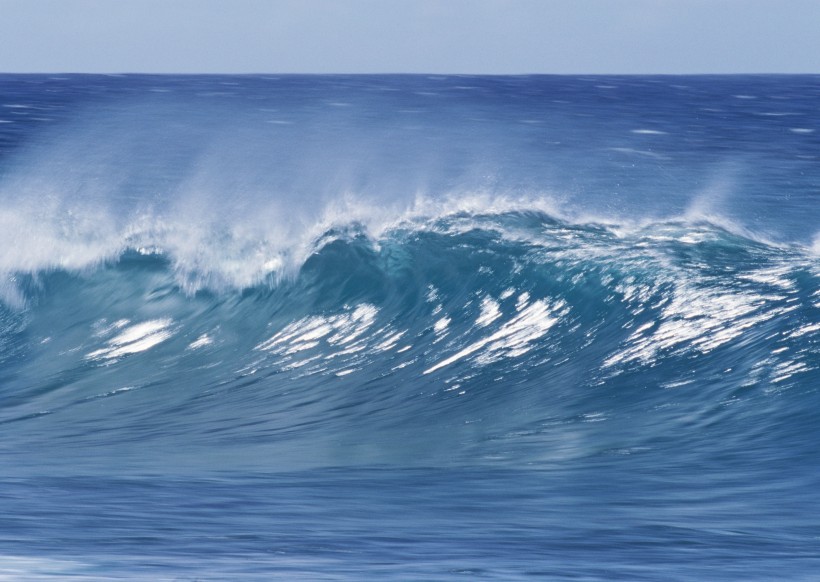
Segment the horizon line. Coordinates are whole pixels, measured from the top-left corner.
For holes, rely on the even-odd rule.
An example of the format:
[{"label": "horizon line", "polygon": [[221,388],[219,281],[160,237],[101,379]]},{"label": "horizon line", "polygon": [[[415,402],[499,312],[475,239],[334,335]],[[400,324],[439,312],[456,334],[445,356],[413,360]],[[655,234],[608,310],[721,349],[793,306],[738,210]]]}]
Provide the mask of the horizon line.
[{"label": "horizon line", "polygon": [[569,72],[555,73],[551,72],[479,73],[453,72],[338,72],[284,72],[262,71],[240,72],[167,72],[139,71],[0,71],[0,75],[81,75],[126,76],[148,75],[157,76],[257,76],[267,75],[288,76],[413,76],[444,77],[454,76],[471,77],[513,77],[536,76],[587,76],[594,77],[615,76],[626,77],[651,76],[819,76],[820,72],[661,72],[622,73],[616,72]]}]

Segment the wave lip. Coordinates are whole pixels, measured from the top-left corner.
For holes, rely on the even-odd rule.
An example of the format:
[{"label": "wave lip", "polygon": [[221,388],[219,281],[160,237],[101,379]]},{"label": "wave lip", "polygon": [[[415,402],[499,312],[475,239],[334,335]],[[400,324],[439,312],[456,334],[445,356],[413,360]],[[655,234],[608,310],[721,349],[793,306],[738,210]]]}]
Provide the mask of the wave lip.
[{"label": "wave lip", "polygon": [[[676,240],[694,245],[706,238],[728,240],[727,233],[772,247],[777,245],[718,215],[693,208],[682,219],[630,220],[585,215],[563,208],[548,195],[515,195],[480,192],[445,195],[440,197],[419,196],[411,201],[376,204],[367,198],[350,195],[297,208],[292,216],[274,204],[269,207],[263,202],[243,205],[244,211],[199,210],[194,220],[187,205],[161,209],[134,209],[119,215],[117,208],[69,202],[56,197],[36,208],[25,201],[7,205],[0,215],[0,273],[6,280],[1,289],[5,301],[19,306],[25,301],[8,279],[18,276],[56,270],[76,272],[92,271],[118,261],[127,253],[163,256],[173,265],[177,285],[191,295],[203,290],[220,291],[271,285],[296,277],[308,259],[333,241],[364,237],[377,246],[400,235],[431,231],[454,234],[476,230],[497,233],[507,240],[531,244],[563,244],[556,236],[582,235],[592,244],[605,244],[600,228],[627,242],[643,237],[649,241]],[[16,241],[24,239],[31,242],[21,249]]]}]

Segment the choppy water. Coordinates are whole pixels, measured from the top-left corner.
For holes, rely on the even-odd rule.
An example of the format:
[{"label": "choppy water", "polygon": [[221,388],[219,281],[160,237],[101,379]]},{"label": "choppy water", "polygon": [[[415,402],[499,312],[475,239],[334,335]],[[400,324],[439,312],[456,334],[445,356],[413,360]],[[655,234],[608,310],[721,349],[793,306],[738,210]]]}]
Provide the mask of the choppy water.
[{"label": "choppy water", "polygon": [[812,580],[820,569],[820,258],[819,77],[319,77],[2,76],[0,90],[0,579],[390,579],[721,580]]}]

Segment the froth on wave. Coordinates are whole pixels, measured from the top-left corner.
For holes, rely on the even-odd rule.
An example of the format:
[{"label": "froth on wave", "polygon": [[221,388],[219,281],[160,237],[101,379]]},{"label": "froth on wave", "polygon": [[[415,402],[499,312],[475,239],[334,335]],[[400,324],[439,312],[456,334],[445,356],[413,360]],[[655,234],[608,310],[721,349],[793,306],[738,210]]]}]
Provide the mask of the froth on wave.
[{"label": "froth on wave", "polygon": [[[407,205],[378,205],[375,201],[347,195],[321,207],[297,208],[290,212],[276,206],[248,209],[225,216],[199,208],[195,211],[184,207],[161,211],[147,209],[119,218],[109,209],[87,205],[75,208],[47,198],[43,204],[8,206],[0,213],[0,264],[2,300],[18,307],[25,302],[16,282],[20,276],[52,271],[87,272],[118,261],[127,252],[162,256],[171,263],[177,285],[189,295],[203,289],[222,291],[274,284],[297,275],[307,259],[332,241],[362,237],[376,247],[401,233],[435,231],[456,234],[473,230],[493,232],[506,239],[532,245],[566,243],[570,249],[573,237],[583,236],[590,248],[607,243],[607,236],[614,235],[623,245],[670,241],[689,244],[737,236],[745,240],[739,244],[779,246],[760,238],[720,215],[689,211],[679,219],[614,219],[567,211],[548,196],[516,196],[481,193],[436,199],[420,196]],[[558,240],[570,231],[574,236]],[[817,254],[817,242],[811,249]]]},{"label": "froth on wave", "polygon": [[[75,424],[103,429],[112,439],[104,448],[119,459],[117,443],[171,440],[182,457],[189,446],[227,452],[237,442],[264,449],[252,462],[275,458],[289,468],[305,461],[338,463],[354,457],[370,462],[392,462],[417,453],[424,463],[484,458],[533,462],[590,454],[616,435],[621,448],[644,447],[676,430],[696,440],[715,407],[753,396],[763,398],[817,382],[820,314],[818,259],[803,248],[766,244],[707,221],[673,220],[629,224],[573,221],[526,206],[496,207],[478,204],[474,208],[400,215],[381,225],[338,223],[310,241],[291,275],[261,270],[258,282],[243,287],[219,269],[225,256],[202,253],[193,265],[152,241],[83,270],[51,269],[13,275],[25,310],[0,309],[0,358],[5,358],[9,403],[0,422],[50,422],[71,441]],[[778,405],[768,400],[745,409],[733,434],[747,435],[745,419]],[[231,265],[271,259],[255,247],[240,246]],[[686,390],[704,392],[683,404],[674,399]],[[175,430],[151,433],[154,422]]]}]

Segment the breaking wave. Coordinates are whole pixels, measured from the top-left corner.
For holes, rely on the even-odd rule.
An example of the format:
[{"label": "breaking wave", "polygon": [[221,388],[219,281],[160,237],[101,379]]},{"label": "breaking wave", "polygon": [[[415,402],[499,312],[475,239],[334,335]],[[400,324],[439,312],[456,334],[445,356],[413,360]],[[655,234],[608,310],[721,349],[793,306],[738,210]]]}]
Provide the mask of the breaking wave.
[{"label": "breaking wave", "polygon": [[[270,253],[267,240],[222,234],[228,254],[192,257],[180,251],[191,232],[152,231],[153,240],[139,233],[92,253],[54,245],[14,266],[6,260],[5,302],[0,313],[4,406],[0,421],[12,434],[19,467],[120,467],[135,471],[185,467],[285,469],[358,464],[547,466],[556,461],[606,454],[649,454],[659,442],[674,437],[679,447],[726,452],[732,443],[781,443],[792,435],[818,431],[816,386],[820,385],[820,266],[809,248],[769,243],[706,220],[669,220],[630,225],[572,221],[537,206],[495,209],[484,199],[441,214],[405,213],[400,220],[338,224]],[[787,417],[804,427],[792,433]],[[58,438],[59,451],[47,446]]]}]

